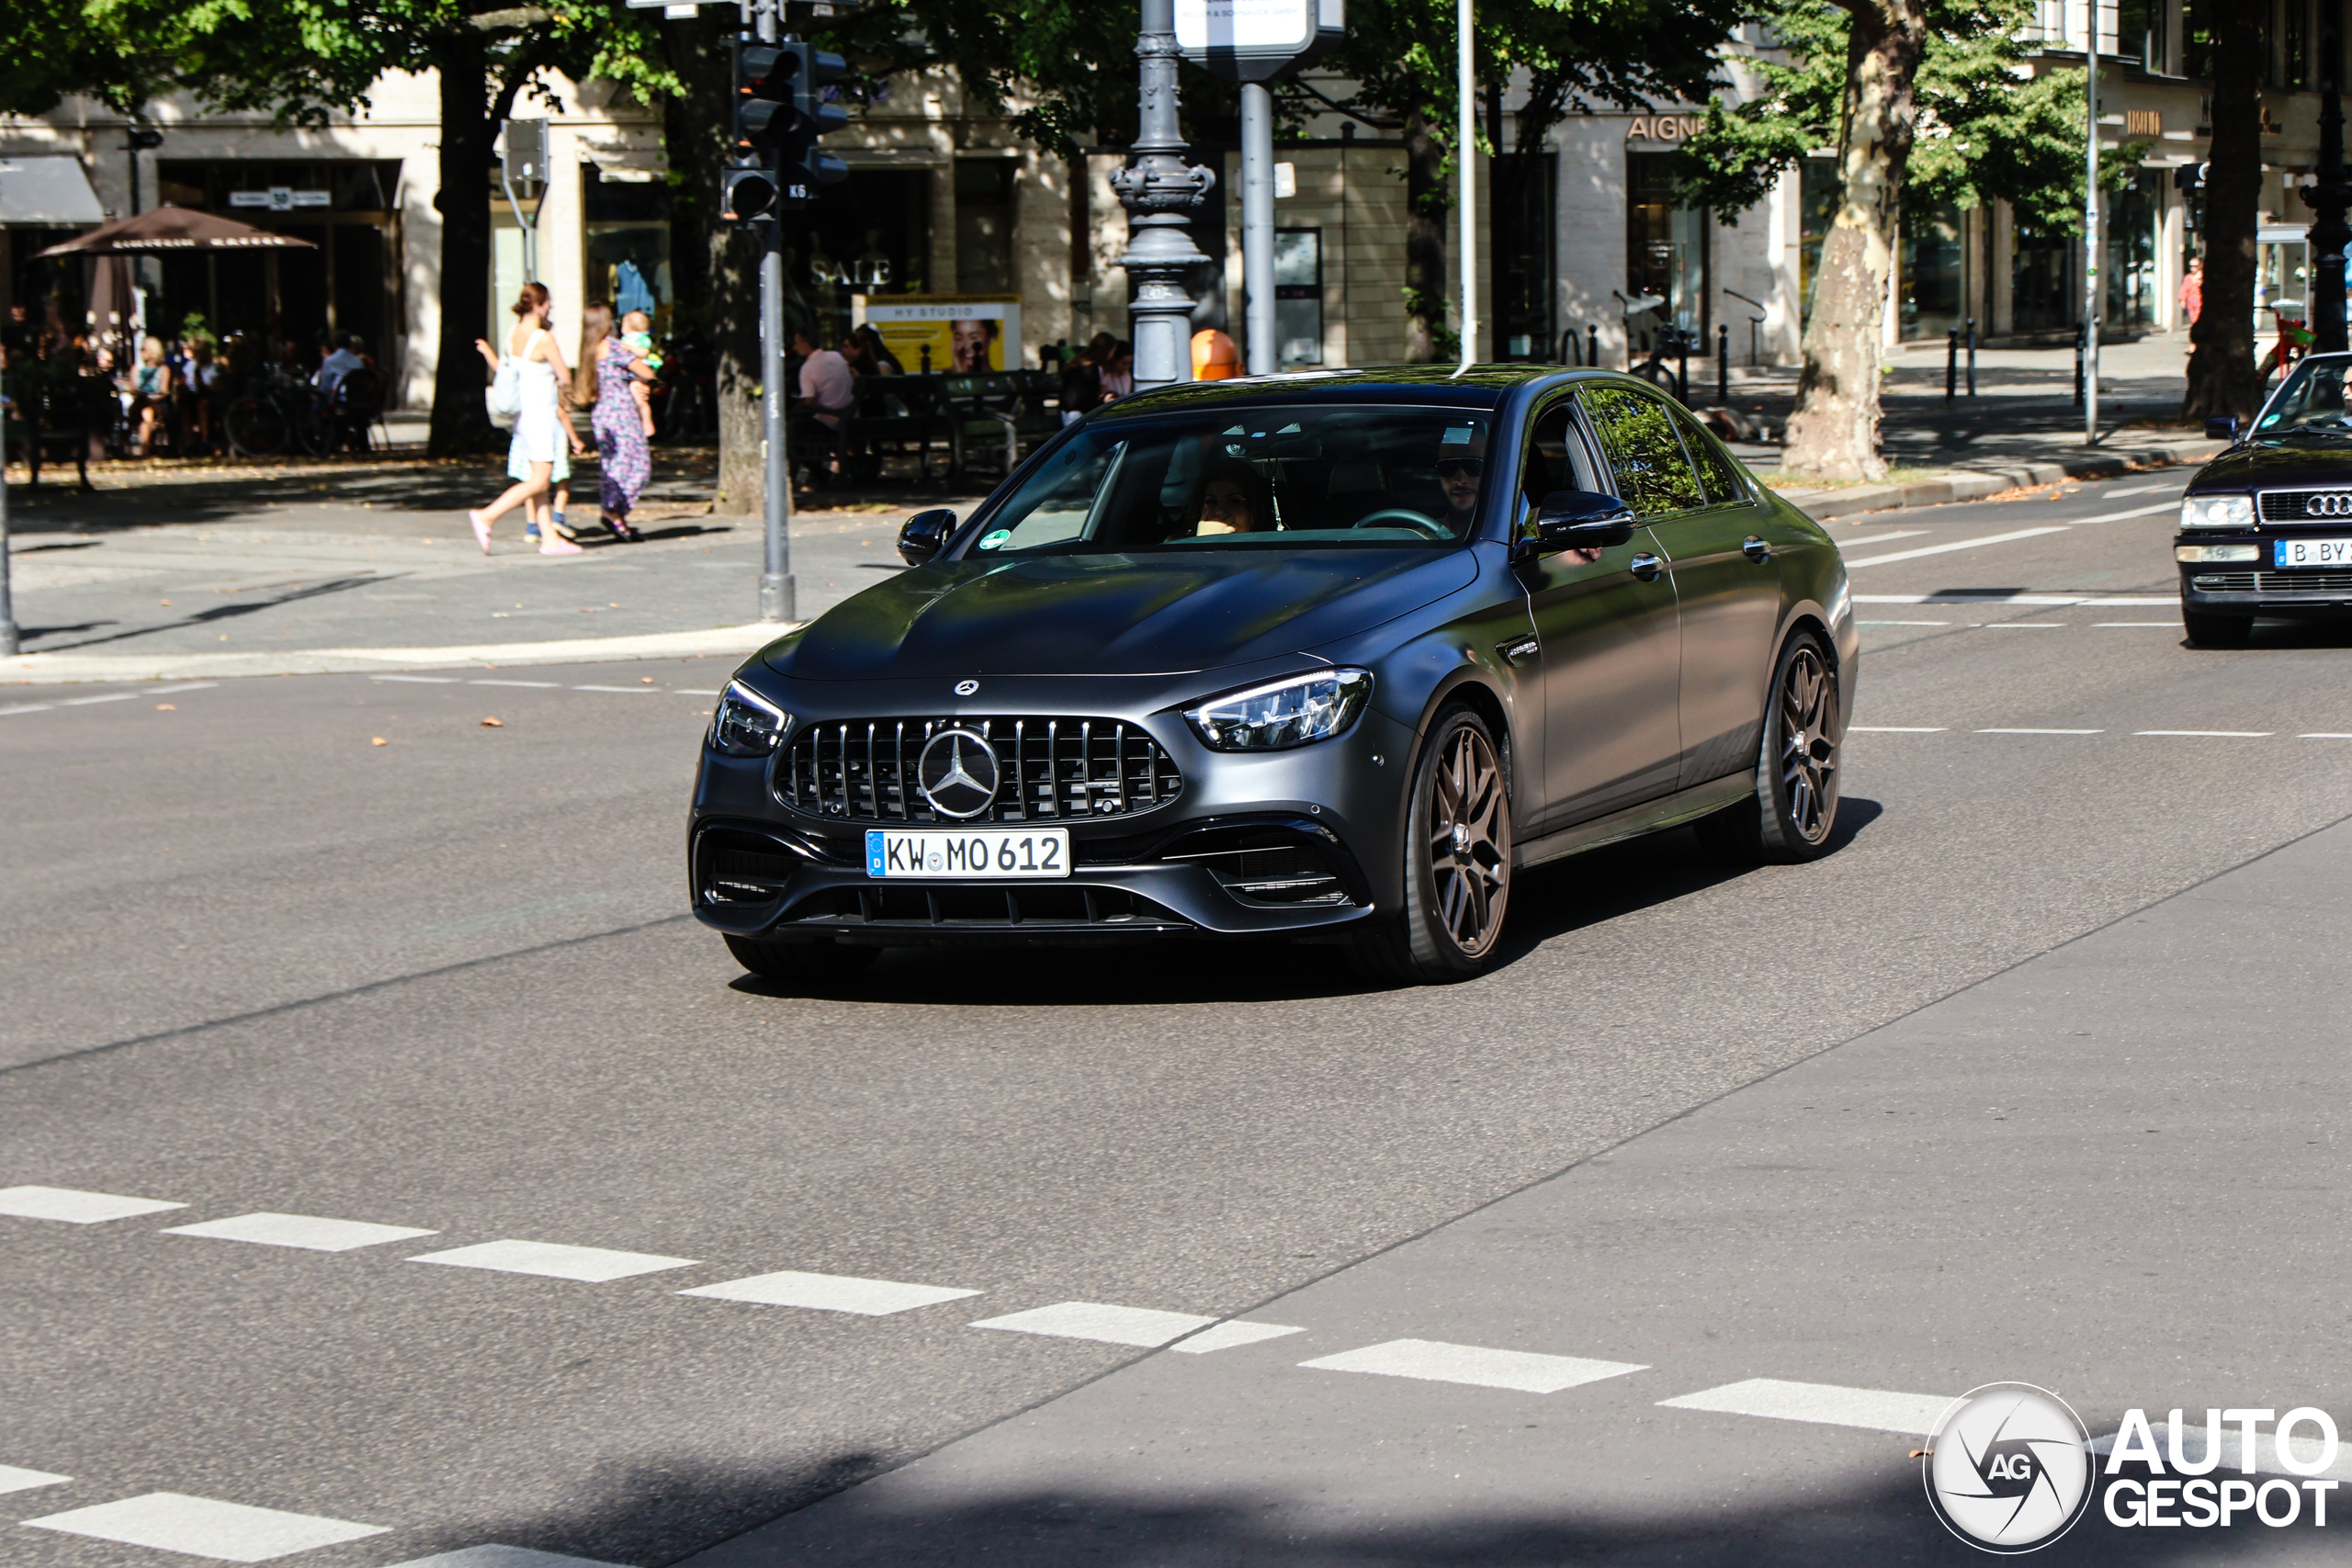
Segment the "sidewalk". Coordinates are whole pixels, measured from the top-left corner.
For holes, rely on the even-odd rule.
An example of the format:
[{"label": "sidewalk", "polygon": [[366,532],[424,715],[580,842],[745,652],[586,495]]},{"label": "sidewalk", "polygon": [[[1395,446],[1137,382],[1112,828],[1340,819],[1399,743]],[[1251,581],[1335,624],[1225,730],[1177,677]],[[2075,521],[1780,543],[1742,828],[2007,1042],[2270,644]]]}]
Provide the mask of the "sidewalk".
[{"label": "sidewalk", "polygon": [[[463,514],[504,487],[496,459],[432,462],[401,454],[348,465],[185,467],[105,465],[86,495],[62,484],[10,487],[12,577],[26,654],[0,662],[0,683],[119,681],[742,655],[776,633],[756,618],[763,538],[759,518],[711,515],[715,453],[662,448],[639,515],[648,542],[628,547],[583,534],[585,555],[545,558],[521,543],[519,516],[503,520],[491,558],[476,549]],[[2101,412],[2110,433],[2088,448],[2072,399],[2072,350],[2010,350],[1979,355],[1979,397],[1944,403],[1942,353],[1897,357],[1886,380],[1885,441],[1896,471],[1888,485],[1781,488],[1781,493],[1826,521],[2150,467],[2199,464],[2220,447],[2173,423],[2182,386],[2179,339],[2149,339],[2109,353]],[[888,480],[799,503],[791,534],[799,616],[814,615],[901,566],[892,546],[903,517],[930,505],[968,513],[979,496]],[[1778,434],[1794,396],[1795,369],[1768,368],[1734,377],[1734,406]],[[594,524],[593,462],[576,478],[573,525]],[[1734,448],[1770,483],[1780,457],[1777,446],[1738,443]],[[1693,403],[1709,404],[1713,388],[1693,384]]]}]

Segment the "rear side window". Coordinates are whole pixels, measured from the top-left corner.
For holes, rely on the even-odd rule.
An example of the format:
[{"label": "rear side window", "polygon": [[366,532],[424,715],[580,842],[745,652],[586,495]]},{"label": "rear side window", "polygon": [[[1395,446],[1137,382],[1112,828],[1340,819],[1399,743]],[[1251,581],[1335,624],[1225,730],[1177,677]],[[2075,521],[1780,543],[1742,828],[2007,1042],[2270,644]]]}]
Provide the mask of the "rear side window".
[{"label": "rear side window", "polygon": [[1628,388],[1603,386],[1582,389],[1578,394],[1601,441],[1619,495],[1637,515],[1648,519],[1706,505],[1705,493],[1674,429],[1668,410],[1663,401]]},{"label": "rear side window", "polygon": [[1687,451],[1700,473],[1709,502],[1719,506],[1752,501],[1752,496],[1737,468],[1690,416],[1679,409],[1671,410]]}]

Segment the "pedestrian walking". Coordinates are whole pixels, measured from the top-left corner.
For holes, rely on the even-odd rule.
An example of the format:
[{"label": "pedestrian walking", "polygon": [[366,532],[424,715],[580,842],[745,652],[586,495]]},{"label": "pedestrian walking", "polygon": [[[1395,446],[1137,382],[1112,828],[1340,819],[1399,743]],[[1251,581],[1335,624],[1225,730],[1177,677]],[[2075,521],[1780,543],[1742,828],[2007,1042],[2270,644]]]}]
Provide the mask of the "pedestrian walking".
[{"label": "pedestrian walking", "polygon": [[[639,543],[642,537],[628,517],[650,477],[650,449],[646,430],[646,413],[634,397],[634,385],[654,378],[641,355],[615,332],[612,308],[598,301],[584,310],[578,400],[593,400],[592,428],[600,457],[600,519],[617,540]],[[624,324],[635,323],[643,318],[633,312]]]},{"label": "pedestrian walking", "polygon": [[[569,376],[560,349],[548,326],[551,297],[542,283],[526,282],[511,309],[517,320],[509,335],[507,356],[517,369],[520,406],[510,446],[508,475],[514,482],[487,508],[469,511],[469,524],[485,556],[490,553],[492,529],[497,518],[508,511],[522,506],[530,523],[537,523],[554,484],[569,480],[571,449],[585,449],[562,416],[561,389]],[[581,554],[581,547],[555,536],[550,524],[538,553],[553,556]],[[495,376],[503,370],[502,360],[485,339],[475,344]]]},{"label": "pedestrian walking", "polygon": [[2177,298],[2183,312],[2185,324],[2193,326],[2201,313],[2202,297],[2202,258],[2191,258],[2179,288]]}]

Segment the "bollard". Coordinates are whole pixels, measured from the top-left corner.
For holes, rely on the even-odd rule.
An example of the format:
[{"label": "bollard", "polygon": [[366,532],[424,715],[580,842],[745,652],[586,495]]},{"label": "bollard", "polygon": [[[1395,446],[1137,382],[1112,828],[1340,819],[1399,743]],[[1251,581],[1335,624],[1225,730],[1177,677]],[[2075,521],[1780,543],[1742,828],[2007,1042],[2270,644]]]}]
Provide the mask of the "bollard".
[{"label": "bollard", "polygon": [[1579,354],[1575,329],[1571,326],[1565,331],[1558,348],[1558,363],[1566,367],[1577,367],[1579,363]]},{"label": "bollard", "polygon": [[1678,338],[1678,361],[1677,397],[1685,406],[1689,405],[1689,385],[1688,375],[1690,338],[1693,334],[1684,333]]},{"label": "bollard", "polygon": [[1586,363],[1589,367],[1598,368],[1600,365],[1598,346],[1598,327],[1596,323],[1589,325],[1587,339],[1587,358]]},{"label": "bollard", "polygon": [[2085,400],[2086,333],[2083,324],[2079,321],[2075,344],[2074,387],[2074,406],[2081,409]]},{"label": "bollard", "polygon": [[1729,404],[1728,350],[1728,324],[1718,324],[1718,404],[1726,408]]},{"label": "bollard", "polygon": [[1967,393],[1973,400],[1977,394],[1976,367],[1976,324],[1973,317],[1966,320],[1967,349]]},{"label": "bollard", "polygon": [[1948,335],[1946,400],[1949,404],[1954,400],[1956,393],[1959,345],[1959,328],[1949,329]]}]

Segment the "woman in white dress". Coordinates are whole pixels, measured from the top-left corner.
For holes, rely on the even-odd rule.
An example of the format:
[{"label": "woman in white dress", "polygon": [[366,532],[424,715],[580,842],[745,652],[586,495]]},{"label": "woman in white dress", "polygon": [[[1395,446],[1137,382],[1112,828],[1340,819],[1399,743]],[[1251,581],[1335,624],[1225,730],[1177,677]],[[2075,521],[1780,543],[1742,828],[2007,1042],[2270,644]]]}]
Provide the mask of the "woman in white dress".
[{"label": "woman in white dress", "polygon": [[[511,332],[507,351],[520,367],[520,411],[513,430],[508,472],[515,482],[487,508],[469,512],[469,523],[485,556],[490,553],[492,524],[504,513],[521,505],[531,522],[540,522],[551,487],[570,478],[570,452],[584,448],[560,412],[560,389],[571,378],[560,348],[548,325],[551,304],[549,293],[539,282],[525,283],[512,309],[518,321]],[[540,554],[555,556],[582,553],[580,547],[558,536],[551,526],[542,526]],[[495,375],[501,364],[488,342],[477,339],[477,346]]]}]

